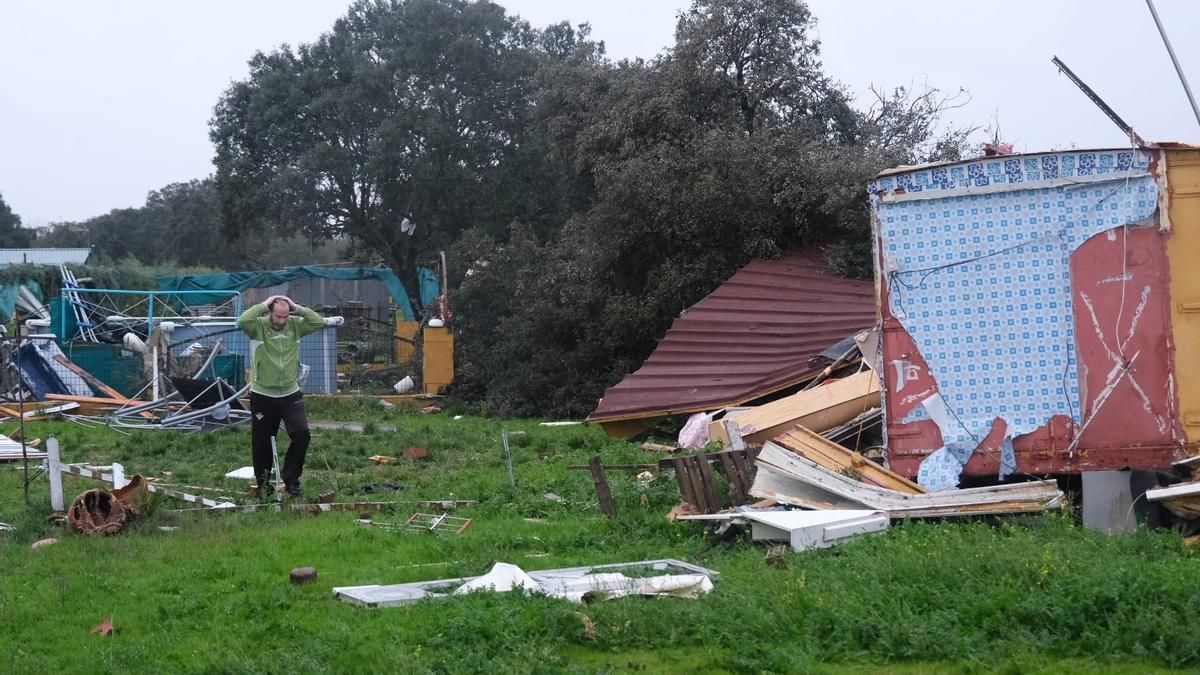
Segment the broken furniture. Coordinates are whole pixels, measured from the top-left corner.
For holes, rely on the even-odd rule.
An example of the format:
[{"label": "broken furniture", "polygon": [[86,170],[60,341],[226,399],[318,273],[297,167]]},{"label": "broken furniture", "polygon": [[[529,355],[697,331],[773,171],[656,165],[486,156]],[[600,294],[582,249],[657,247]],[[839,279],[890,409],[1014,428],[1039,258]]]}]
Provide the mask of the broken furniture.
[{"label": "broken furniture", "polygon": [[[581,602],[592,594],[605,598],[634,594],[643,595],[679,592],[693,594],[707,591],[720,576],[716,571],[673,559],[656,560],[525,572],[511,565],[495,568],[490,575],[388,585],[369,585],[332,588],[333,596],[343,601],[368,607],[382,607],[408,604],[429,598],[446,598],[466,586],[467,591],[493,589],[498,591],[518,588]],[[636,576],[625,576],[626,571]]]}]

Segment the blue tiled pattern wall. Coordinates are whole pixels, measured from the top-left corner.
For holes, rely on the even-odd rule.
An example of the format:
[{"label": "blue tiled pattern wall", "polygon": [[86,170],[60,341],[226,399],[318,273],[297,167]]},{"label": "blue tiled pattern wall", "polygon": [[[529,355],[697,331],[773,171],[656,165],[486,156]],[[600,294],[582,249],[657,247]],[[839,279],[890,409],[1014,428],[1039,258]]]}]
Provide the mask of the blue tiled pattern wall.
[{"label": "blue tiled pattern wall", "polygon": [[[960,469],[997,416],[1005,419],[1013,436],[1029,432],[1044,424],[1050,416],[1080,411],[1078,379],[1074,356],[1074,335],[1069,257],[1090,236],[1153,216],[1157,203],[1157,186],[1137,152],[1002,158],[1000,173],[992,173],[995,162],[989,161],[948,168],[955,185],[943,188],[932,182],[937,169],[893,177],[897,185],[948,190],[942,198],[882,202],[874,191],[887,189],[877,181],[872,186],[892,309],[918,345],[947,404],[960,421],[942,430],[947,450],[934,460],[942,468],[932,488],[953,487],[957,482],[955,462]],[[1124,171],[1107,182],[1037,188],[1038,181],[1048,170],[1075,174]],[[981,179],[1032,188],[965,195],[958,187],[957,169],[963,169],[963,180]],[[947,453],[956,461],[946,464]]]}]

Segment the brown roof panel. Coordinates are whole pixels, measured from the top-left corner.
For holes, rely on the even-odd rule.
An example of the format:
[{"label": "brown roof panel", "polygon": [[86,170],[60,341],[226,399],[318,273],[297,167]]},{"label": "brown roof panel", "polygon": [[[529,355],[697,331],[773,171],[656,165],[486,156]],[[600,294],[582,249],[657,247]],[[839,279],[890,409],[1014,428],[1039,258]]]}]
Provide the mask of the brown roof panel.
[{"label": "brown roof panel", "polygon": [[817,254],[792,254],[777,260],[754,260],[676,320],[643,366],[607,391],[588,419],[595,422],[644,419],[677,413],[707,410],[736,405],[804,381],[815,374],[807,362],[829,346],[874,324],[876,315],[874,286],[871,281],[846,279],[830,273]]}]

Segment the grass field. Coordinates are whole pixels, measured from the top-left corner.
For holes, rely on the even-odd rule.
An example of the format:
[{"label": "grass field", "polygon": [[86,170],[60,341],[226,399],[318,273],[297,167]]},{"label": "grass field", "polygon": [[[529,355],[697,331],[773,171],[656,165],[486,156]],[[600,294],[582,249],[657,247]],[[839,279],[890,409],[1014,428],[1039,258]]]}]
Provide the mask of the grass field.
[{"label": "grass field", "polygon": [[[883,535],[848,542],[833,550],[790,554],[783,570],[764,564],[764,549],[746,540],[714,541],[695,525],[667,521],[663,516],[678,500],[669,474],[643,488],[623,473],[610,476],[619,517],[600,518],[588,473],[567,469],[599,453],[610,463],[654,461],[636,445],[609,440],[595,427],[538,427],[536,421],[501,421],[353,404],[313,404],[311,418],[363,422],[364,432],[316,431],[305,477],[307,494],[334,488],[340,500],[396,500],[395,520],[416,510],[404,500],[479,499],[471,528],[462,536],[425,537],[360,527],[350,514],[179,514],[171,500],[157,501],[150,516],[115,538],[78,537],[48,524],[48,481],[35,482],[30,509],[21,500],[20,471],[0,465],[0,519],[17,527],[0,538],[0,668],[8,672],[834,672],[1146,672],[1200,667],[1198,560],[1173,533],[1148,533],[1108,538],[1077,527],[1068,514],[992,522],[904,523]],[[401,582],[479,574],[499,560],[534,569],[664,558],[677,557],[721,572],[714,592],[698,600],[628,598],[585,606],[514,594],[475,594],[396,608],[364,609],[332,599],[332,586]],[[49,421],[30,426],[29,435],[60,438],[65,461],[123,462],[128,470],[178,484],[210,486],[242,498],[246,482],[223,479],[224,472],[248,463],[248,433],[238,430],[191,436],[167,432],[118,433]],[[516,487],[509,487],[499,434],[504,427],[527,432],[513,437]],[[409,446],[429,447],[431,457],[375,467],[366,457],[399,454]],[[287,571],[303,564],[319,568],[317,583],[293,587]],[[105,615],[118,631],[110,637],[88,635]],[[404,485],[398,492],[364,493],[363,486],[387,482]],[[62,537],[61,543],[34,552],[28,544],[47,535]],[[68,496],[92,484],[68,479]]]}]

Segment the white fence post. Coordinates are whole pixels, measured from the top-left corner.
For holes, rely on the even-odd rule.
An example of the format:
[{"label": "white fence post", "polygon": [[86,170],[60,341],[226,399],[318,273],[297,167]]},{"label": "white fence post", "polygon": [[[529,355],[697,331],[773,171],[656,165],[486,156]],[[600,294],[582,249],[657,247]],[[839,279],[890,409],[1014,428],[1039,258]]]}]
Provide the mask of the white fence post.
[{"label": "white fence post", "polygon": [[50,484],[52,510],[61,511],[65,510],[62,480],[61,464],[59,443],[57,438],[51,436],[47,442],[47,468]]}]

